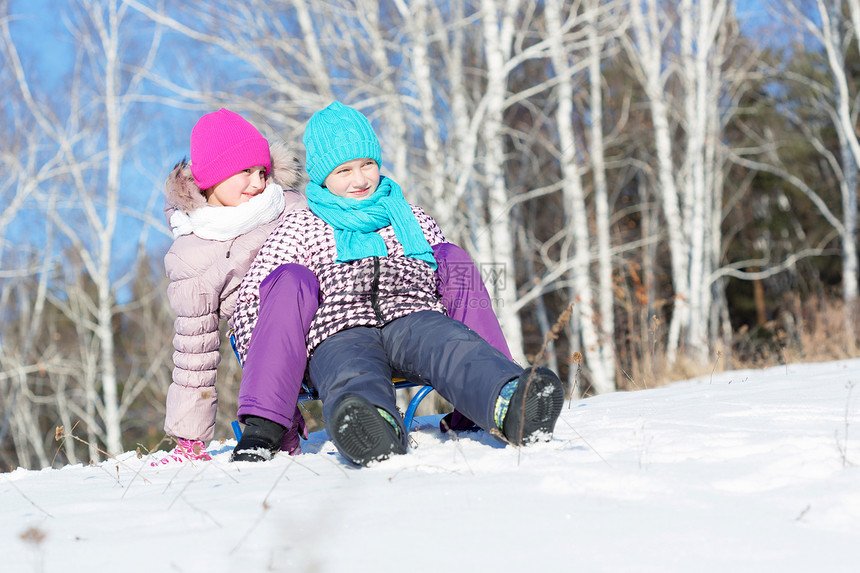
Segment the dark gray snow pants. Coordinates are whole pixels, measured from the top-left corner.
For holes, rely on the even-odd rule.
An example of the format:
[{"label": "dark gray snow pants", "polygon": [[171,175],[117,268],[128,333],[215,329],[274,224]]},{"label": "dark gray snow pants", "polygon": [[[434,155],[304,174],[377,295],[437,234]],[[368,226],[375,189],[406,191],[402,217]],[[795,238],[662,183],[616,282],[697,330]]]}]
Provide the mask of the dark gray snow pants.
[{"label": "dark gray snow pants", "polygon": [[486,431],[494,427],[493,410],[502,385],[522,374],[522,369],[463,324],[435,311],[422,311],[395,320],[382,327],[355,327],[334,334],[317,346],[309,363],[310,380],[319,391],[323,406],[323,416],[328,420],[333,407],[342,395],[353,393],[361,395],[374,405],[396,414],[395,393],[391,378],[399,376],[415,382],[429,384],[458,410]]}]

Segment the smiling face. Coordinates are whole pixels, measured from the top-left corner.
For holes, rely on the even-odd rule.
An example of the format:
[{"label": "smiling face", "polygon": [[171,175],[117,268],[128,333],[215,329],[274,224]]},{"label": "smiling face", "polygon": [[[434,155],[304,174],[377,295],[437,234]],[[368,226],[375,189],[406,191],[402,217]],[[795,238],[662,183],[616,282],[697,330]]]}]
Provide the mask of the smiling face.
[{"label": "smiling face", "polygon": [[262,166],[254,166],[237,173],[215,185],[206,192],[207,201],[210,205],[219,206],[236,206],[246,202],[263,191],[266,186],[266,169]]},{"label": "smiling face", "polygon": [[331,172],[324,180],[324,185],[330,192],[339,197],[358,199],[365,199],[371,196],[376,190],[380,179],[379,166],[375,160],[367,158],[359,158],[342,163]]}]

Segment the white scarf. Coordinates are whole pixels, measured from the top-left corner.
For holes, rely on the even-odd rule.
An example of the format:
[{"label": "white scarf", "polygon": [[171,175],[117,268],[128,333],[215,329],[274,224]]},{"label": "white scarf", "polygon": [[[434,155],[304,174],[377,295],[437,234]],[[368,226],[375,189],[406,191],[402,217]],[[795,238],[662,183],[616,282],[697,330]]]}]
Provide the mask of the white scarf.
[{"label": "white scarf", "polygon": [[187,213],[177,210],[171,215],[170,224],[175,238],[192,233],[203,239],[222,241],[231,240],[275,219],[283,212],[285,204],[282,187],[275,183],[269,183],[263,192],[253,197],[248,201],[237,206],[225,206],[219,207],[207,205]]}]

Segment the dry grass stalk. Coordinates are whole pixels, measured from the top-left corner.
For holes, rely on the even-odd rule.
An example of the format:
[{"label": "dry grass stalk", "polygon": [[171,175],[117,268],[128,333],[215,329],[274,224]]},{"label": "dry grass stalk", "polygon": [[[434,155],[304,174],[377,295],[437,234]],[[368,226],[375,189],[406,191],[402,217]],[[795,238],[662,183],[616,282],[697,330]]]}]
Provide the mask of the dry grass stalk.
[{"label": "dry grass stalk", "polygon": [[66,432],[64,426],[56,426],[55,433],[55,441],[61,442],[64,438],[71,438],[90,447],[92,447],[97,451],[107,457],[114,460],[117,464],[122,466],[132,472],[136,477],[140,477],[147,483],[152,483],[141,475],[140,471],[133,469],[113,455],[95,445],[90,444],[89,442],[77,436],[72,432]]},{"label": "dry grass stalk", "polygon": [[577,368],[574,377],[574,383],[573,388],[571,388],[570,394],[569,403],[568,407],[570,408],[572,403],[572,399],[576,389],[579,385],[582,368],[582,364],[584,360],[583,355],[578,351],[573,353],[572,357],[572,362],[576,364]]},{"label": "dry grass stalk", "polygon": [[842,462],[844,468],[850,465],[854,465],[848,458],[848,438],[850,423],[849,423],[851,395],[855,386],[855,382],[848,382],[846,385],[847,393],[844,418],[844,439],[840,441],[838,435],[838,431],[836,437],[838,450],[839,450]]},{"label": "dry grass stalk", "polygon": [[43,513],[48,517],[53,518],[54,516],[49,512],[44,509],[37,504],[25,494],[18,488],[14,481],[10,480],[6,481],[6,483],[11,486],[27,501],[37,509]]}]

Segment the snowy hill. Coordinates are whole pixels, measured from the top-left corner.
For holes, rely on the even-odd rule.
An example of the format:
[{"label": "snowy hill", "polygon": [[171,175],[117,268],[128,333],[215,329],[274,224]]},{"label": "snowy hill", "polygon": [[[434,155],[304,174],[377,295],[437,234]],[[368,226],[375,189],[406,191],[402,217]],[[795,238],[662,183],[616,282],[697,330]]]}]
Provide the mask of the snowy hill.
[{"label": "snowy hill", "polygon": [[283,456],[264,464],[232,464],[223,444],[213,461],[154,468],[131,452],[97,466],[0,473],[0,537],[3,572],[258,572],[444,571],[501,572],[595,571],[678,572],[860,572],[860,367],[858,360],[725,373],[655,389],[603,395],[565,405],[553,442],[522,449],[505,448],[483,433],[444,438],[436,428],[437,417],[420,418],[410,454],[359,470],[346,466],[322,433],[313,434],[300,457]]}]

